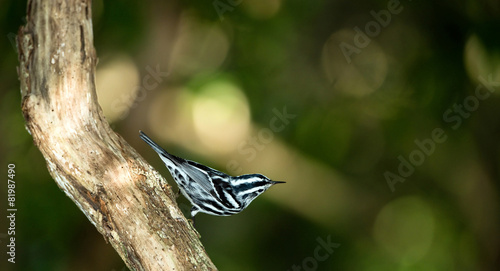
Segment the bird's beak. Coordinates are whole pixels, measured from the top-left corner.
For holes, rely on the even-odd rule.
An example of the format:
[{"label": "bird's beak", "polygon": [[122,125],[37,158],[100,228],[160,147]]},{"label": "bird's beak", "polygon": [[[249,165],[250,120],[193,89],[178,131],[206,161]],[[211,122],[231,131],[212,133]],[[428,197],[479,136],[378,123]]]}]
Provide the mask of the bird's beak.
[{"label": "bird's beak", "polygon": [[281,183],[285,183],[287,182],[281,181],[272,181],[273,185]]}]

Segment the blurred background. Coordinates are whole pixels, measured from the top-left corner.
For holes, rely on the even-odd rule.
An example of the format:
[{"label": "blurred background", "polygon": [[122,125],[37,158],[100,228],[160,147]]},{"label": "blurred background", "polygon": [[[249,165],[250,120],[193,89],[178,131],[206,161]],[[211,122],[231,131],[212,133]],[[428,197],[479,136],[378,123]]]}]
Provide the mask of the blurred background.
[{"label": "blurred background", "polygon": [[[500,4],[497,0],[433,1],[305,1],[291,0],[125,1],[93,1],[93,19],[95,42],[98,57],[97,84],[99,102],[114,130],[121,135],[173,184],[172,178],[158,157],[138,136],[138,129],[143,130],[173,154],[196,161],[235,175],[258,172],[287,183],[270,189],[240,214],[228,218],[198,214],[196,226],[208,253],[219,270],[496,270],[500,264],[500,206],[499,201],[500,157]],[[14,38],[25,17],[26,1],[0,1],[2,38],[0,44],[0,144],[2,176],[0,218],[1,270],[127,270],[123,262],[70,199],[63,194],[49,175],[43,158],[24,127],[16,69],[18,64]],[[7,165],[16,164],[16,265],[6,262],[7,228]],[[179,205],[186,214],[191,206],[180,196]]]}]

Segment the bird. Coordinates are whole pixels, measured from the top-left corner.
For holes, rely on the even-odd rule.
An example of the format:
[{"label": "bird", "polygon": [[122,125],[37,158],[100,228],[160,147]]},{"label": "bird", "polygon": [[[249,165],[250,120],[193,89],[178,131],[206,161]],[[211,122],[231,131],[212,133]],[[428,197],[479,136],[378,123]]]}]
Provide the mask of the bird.
[{"label": "bird", "polygon": [[261,174],[248,174],[237,176],[232,176],[204,165],[178,157],[169,153],[162,148],[143,132],[139,130],[140,138],[150,145],[159,156],[166,166],[179,188],[184,197],[188,199],[192,205],[190,213],[193,220],[195,216],[198,212],[219,216],[228,216],[240,213],[256,198],[272,186],[276,184],[286,183],[282,181],[274,181]]}]

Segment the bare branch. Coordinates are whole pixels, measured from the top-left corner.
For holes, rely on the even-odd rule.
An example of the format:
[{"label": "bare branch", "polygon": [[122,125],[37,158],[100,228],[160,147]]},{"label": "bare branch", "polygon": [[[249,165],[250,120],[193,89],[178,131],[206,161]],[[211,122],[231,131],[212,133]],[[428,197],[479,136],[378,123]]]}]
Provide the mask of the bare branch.
[{"label": "bare branch", "polygon": [[92,39],[91,0],[33,0],[28,2],[27,13],[27,26],[21,27],[18,34],[19,68],[22,98],[22,109],[28,130],[33,137],[34,143],[46,159],[49,171],[59,186],[78,206],[104,237],[115,248],[130,269],[137,270],[216,270],[206,253],[195,232],[178,208],[170,188],[164,179],[121,137],[112,131],[105,119],[96,98],[95,83],[96,55]]}]

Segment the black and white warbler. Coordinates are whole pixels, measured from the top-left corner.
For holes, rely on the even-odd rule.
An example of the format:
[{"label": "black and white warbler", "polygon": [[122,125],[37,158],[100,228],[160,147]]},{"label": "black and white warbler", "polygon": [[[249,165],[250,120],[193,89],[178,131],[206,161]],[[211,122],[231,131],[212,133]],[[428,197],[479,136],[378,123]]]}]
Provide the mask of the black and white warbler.
[{"label": "black and white warbler", "polygon": [[178,185],[180,192],[192,203],[191,216],[193,217],[199,212],[221,216],[227,216],[239,213],[243,210],[258,196],[275,184],[284,183],[280,181],[273,181],[261,174],[250,174],[233,177],[224,173],[198,163],[178,157],[168,153],[141,131],[140,132],[140,137],[155,150],[166,165],[173,178]]}]

